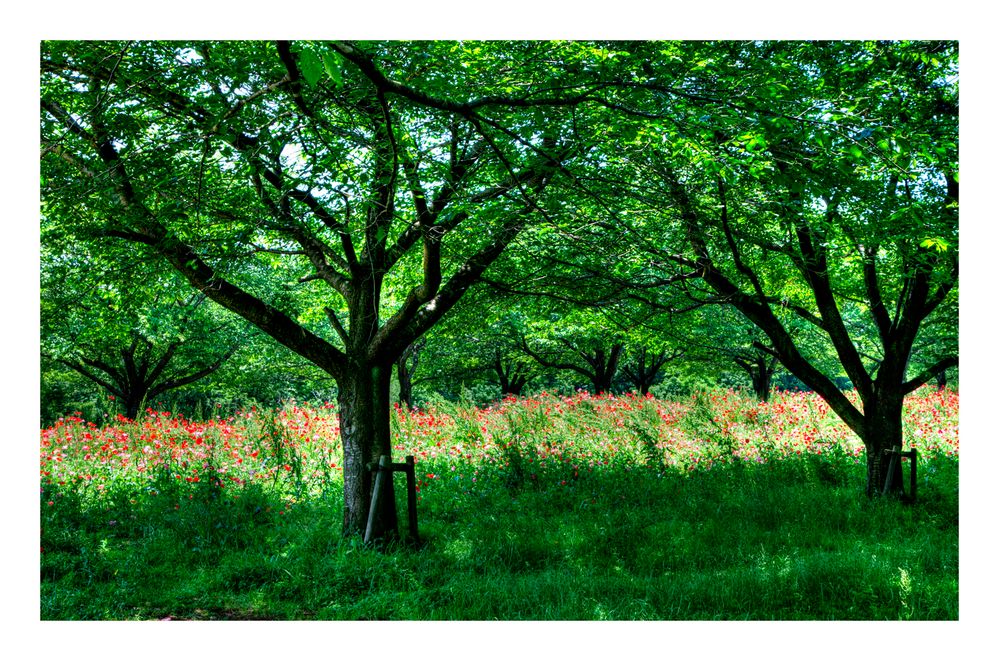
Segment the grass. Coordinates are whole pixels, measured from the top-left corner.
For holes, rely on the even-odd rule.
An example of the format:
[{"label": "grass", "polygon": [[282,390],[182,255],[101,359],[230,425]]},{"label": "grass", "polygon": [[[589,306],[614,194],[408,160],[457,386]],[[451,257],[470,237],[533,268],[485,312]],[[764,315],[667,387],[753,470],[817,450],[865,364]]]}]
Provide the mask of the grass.
[{"label": "grass", "polygon": [[[96,444],[127,431],[132,454],[152,438],[176,449],[202,426],[168,417],[100,428],[72,419],[47,438],[63,440],[63,461],[43,461],[41,585],[42,620],[254,619],[395,620],[954,620],[958,618],[958,530],[956,402],[922,391],[909,408],[909,431],[922,448],[919,502],[914,506],[863,498],[864,462],[835,436],[840,430],[813,401],[793,415],[791,398],[760,406],[730,393],[708,404],[555,398],[510,402],[486,411],[457,406],[394,418],[400,450],[419,457],[421,547],[399,544],[377,549],[338,536],[342,510],[335,454],[313,432],[336,423],[331,411],[300,406],[219,427],[206,460],[182,466],[188,446],[135,473],[135,459],[122,464],[123,450],[95,457]],[[274,459],[280,446],[280,461],[248,466],[251,452]],[[82,435],[88,433],[89,463],[83,461]],[[698,406],[713,409],[710,426]],[[43,458],[52,456],[54,445],[43,444]],[[247,458],[235,468],[223,459]]]}]

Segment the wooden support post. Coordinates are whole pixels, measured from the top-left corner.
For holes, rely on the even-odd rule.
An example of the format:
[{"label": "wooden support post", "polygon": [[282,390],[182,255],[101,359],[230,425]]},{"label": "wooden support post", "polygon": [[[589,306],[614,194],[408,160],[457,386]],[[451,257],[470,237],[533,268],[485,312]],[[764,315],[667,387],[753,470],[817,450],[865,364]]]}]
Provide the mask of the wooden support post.
[{"label": "wooden support post", "polygon": [[381,455],[378,461],[369,514],[364,537],[364,542],[367,543],[371,540],[374,532],[374,524],[377,514],[377,510],[384,487],[384,481],[387,473],[391,477],[390,467],[391,461],[387,455]]},{"label": "wooden support post", "polygon": [[910,502],[915,502],[916,498],[917,478],[917,450],[914,448],[905,454],[910,458],[910,492],[908,497]]},{"label": "wooden support post", "polygon": [[886,478],[882,495],[887,495],[890,487],[895,467],[897,462],[900,461],[898,454],[900,448],[891,448],[884,451],[890,455],[889,465],[886,472]]},{"label": "wooden support post", "polygon": [[374,534],[374,524],[377,514],[377,510],[385,488],[384,483],[385,479],[392,479],[393,472],[405,472],[407,480],[407,498],[409,533],[415,542],[419,541],[417,525],[416,502],[415,457],[407,455],[405,463],[392,463],[388,455],[381,455],[376,463],[367,464],[367,469],[376,471],[375,481],[372,492],[372,498],[364,538],[365,543],[370,542]]},{"label": "wooden support post", "polygon": [[409,532],[414,542],[419,542],[419,537],[417,527],[416,498],[415,467],[415,457],[410,455],[406,457],[405,464],[405,470],[407,482],[407,496],[408,512]]},{"label": "wooden support post", "polygon": [[889,489],[893,472],[896,464],[905,458],[910,460],[910,486],[908,495],[903,491],[901,498],[903,502],[910,503],[914,503],[916,498],[917,478],[917,461],[918,453],[915,448],[908,451],[902,451],[900,447],[883,450],[886,454],[890,454],[890,460],[885,484],[883,490],[883,494],[887,494]]}]

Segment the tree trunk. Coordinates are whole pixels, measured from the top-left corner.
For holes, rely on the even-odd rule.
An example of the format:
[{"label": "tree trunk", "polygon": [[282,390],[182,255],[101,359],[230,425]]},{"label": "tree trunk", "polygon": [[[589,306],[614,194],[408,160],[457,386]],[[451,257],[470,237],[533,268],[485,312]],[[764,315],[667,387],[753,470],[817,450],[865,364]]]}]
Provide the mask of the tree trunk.
[{"label": "tree trunk", "polygon": [[936,381],[938,390],[943,390],[947,387],[947,382],[946,369],[945,369],[938,372],[935,376]]},{"label": "tree trunk", "polygon": [[761,402],[768,402],[771,391],[772,381],[775,365],[775,361],[770,361],[765,357],[758,357],[755,373],[752,374],[753,386],[757,399]]},{"label": "tree trunk", "polygon": [[643,346],[638,352],[632,367],[625,366],[624,371],[632,383],[642,396],[648,395],[651,386],[655,378],[658,374],[658,370],[649,365],[647,359],[647,351]]},{"label": "tree trunk", "polygon": [[400,389],[399,396],[400,402],[404,403],[407,408],[411,410],[413,406],[412,390],[413,384],[413,376],[419,364],[420,357],[420,353],[425,343],[425,339],[419,339],[408,346],[396,360],[396,368]]},{"label": "tree trunk", "polygon": [[777,359],[757,351],[754,355],[737,355],[733,357],[735,363],[747,373],[751,380],[754,394],[760,402],[768,402],[772,385],[773,375],[776,369]]},{"label": "tree trunk", "polygon": [[396,362],[398,380],[399,382],[399,400],[409,409],[413,409],[412,388],[412,375],[407,363],[407,357],[405,352]]},{"label": "tree trunk", "polygon": [[596,349],[591,355],[580,353],[592,368],[591,379],[595,394],[610,393],[621,353],[624,345],[616,344],[611,347],[609,354],[601,348]]},{"label": "tree trunk", "polygon": [[[356,364],[338,384],[339,392],[338,398],[341,435],[344,453],[344,509],[343,532],[344,536],[363,535],[367,523],[374,481],[374,473],[366,468],[368,464],[377,462],[380,455],[391,455],[390,422],[390,388],[391,364],[384,365]],[[385,484],[387,488],[381,497],[374,524],[373,538],[394,537],[397,533],[397,517],[392,481],[388,480]]]},{"label": "tree trunk", "polygon": [[865,406],[863,429],[863,440],[867,456],[867,495],[871,497],[882,494],[899,496],[903,489],[903,474],[900,458],[892,464],[890,455],[884,452],[893,448],[901,450],[903,441],[902,424],[903,395],[892,393],[888,395],[879,395]]},{"label": "tree trunk", "polygon": [[125,393],[121,401],[125,409],[125,417],[131,420],[135,420],[146,397],[147,390],[143,389],[132,389]]}]

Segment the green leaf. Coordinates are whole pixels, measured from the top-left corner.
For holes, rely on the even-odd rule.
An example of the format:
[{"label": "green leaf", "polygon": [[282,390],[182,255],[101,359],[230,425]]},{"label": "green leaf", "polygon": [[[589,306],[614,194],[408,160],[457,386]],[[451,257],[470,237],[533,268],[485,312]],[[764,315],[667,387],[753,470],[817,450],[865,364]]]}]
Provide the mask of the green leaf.
[{"label": "green leaf", "polygon": [[944,240],[938,237],[929,237],[920,242],[920,247],[935,250],[938,252],[946,252],[950,245]]},{"label": "green leaf", "polygon": [[342,87],[343,83],[342,70],[342,59],[339,54],[327,51],[322,54],[322,62],[326,73],[334,83],[338,89]]},{"label": "green leaf", "polygon": [[323,71],[323,65],[318,57],[311,50],[305,50],[299,54],[299,67],[303,76],[310,87],[315,87],[322,75]]}]

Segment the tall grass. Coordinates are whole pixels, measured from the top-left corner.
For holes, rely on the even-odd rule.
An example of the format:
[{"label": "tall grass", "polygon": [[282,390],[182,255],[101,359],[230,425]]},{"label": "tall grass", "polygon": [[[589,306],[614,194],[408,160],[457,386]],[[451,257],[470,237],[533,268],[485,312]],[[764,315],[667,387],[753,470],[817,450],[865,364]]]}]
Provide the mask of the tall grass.
[{"label": "tall grass", "polygon": [[864,498],[864,455],[819,400],[807,395],[780,395],[764,406],[733,392],[710,393],[678,403],[634,398],[554,397],[502,402],[488,409],[451,405],[415,412],[397,411],[393,423],[397,453],[417,456],[421,547],[371,548],[339,536],[343,504],[336,417],[330,408],[287,407],[278,411],[250,411],[202,425],[157,412],[142,421],[101,428],[71,417],[42,432],[41,547],[41,611],[43,619],[196,619],[695,620],[718,619],[952,620],[958,617],[958,507],[957,396],[923,390],[910,399],[907,412],[907,439],[921,450],[919,501],[915,506]]}]

